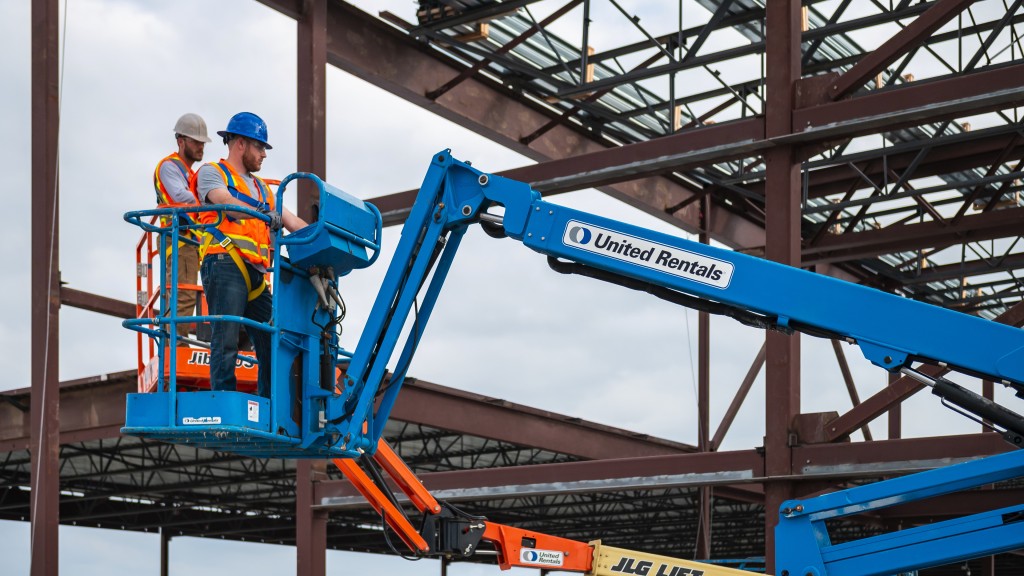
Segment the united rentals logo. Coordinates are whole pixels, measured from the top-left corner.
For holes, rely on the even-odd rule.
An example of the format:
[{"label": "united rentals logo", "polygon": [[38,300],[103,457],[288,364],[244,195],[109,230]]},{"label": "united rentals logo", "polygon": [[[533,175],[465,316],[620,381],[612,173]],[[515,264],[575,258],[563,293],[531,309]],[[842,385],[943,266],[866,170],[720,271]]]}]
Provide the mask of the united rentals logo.
[{"label": "united rentals logo", "polygon": [[592,236],[591,232],[588,228],[581,226],[574,226],[568,230],[567,234],[573,242],[579,245],[585,245],[589,243]]},{"label": "united rentals logo", "polygon": [[721,289],[727,288],[731,281],[735,266],[730,262],[681,249],[575,221],[568,221],[563,237],[563,244],[632,264],[673,275]]},{"label": "united rentals logo", "polygon": [[522,563],[549,566],[562,566],[564,554],[560,552],[544,550],[528,549],[521,550],[520,559]]}]

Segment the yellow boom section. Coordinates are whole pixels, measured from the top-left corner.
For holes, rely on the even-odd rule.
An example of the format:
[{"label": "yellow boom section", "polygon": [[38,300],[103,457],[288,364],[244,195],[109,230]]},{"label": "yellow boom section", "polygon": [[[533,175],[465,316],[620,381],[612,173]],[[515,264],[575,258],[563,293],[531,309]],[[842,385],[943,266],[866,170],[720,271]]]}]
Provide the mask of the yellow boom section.
[{"label": "yellow boom section", "polygon": [[587,576],[622,576],[626,575],[641,576],[753,576],[757,573],[714,565],[633,551],[624,549],[601,545],[600,541],[594,541],[590,543],[594,551],[592,568]]}]

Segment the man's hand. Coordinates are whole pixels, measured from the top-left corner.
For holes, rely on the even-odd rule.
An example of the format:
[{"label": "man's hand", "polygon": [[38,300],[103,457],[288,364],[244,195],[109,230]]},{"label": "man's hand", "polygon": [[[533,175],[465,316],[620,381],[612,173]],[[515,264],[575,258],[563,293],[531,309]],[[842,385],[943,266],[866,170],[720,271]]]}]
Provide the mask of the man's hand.
[{"label": "man's hand", "polygon": [[282,228],[283,224],[282,217],[280,213],[269,209],[261,210],[261,213],[270,218],[268,225],[271,231],[272,232],[276,232]]}]

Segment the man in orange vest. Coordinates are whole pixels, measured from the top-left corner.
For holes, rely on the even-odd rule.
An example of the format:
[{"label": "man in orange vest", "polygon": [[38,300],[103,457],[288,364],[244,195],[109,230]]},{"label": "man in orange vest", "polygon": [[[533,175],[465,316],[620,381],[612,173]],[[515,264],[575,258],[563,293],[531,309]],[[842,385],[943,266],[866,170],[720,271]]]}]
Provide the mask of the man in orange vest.
[{"label": "man in orange vest", "polygon": [[[266,123],[254,114],[242,111],[231,118],[226,129],[218,132],[228,147],[228,158],[202,165],[193,180],[193,189],[202,203],[236,205],[257,211],[270,219],[269,223],[243,212],[226,211],[221,215],[213,211],[201,213],[200,220],[208,225],[201,246],[202,256],[201,275],[210,314],[244,317],[261,323],[269,322],[272,310],[272,298],[264,277],[271,262],[271,234],[283,227],[292,232],[306,226],[304,221],[284,207],[275,208],[273,193],[262,179],[256,176],[269,148]],[[239,322],[212,322],[211,339],[210,376],[211,390],[236,390],[235,359],[238,349]],[[258,394],[270,397],[270,334],[262,330],[246,327],[259,363]]]},{"label": "man in orange vest", "polygon": [[[198,201],[189,186],[194,173],[191,166],[203,159],[205,143],[210,143],[205,122],[198,114],[186,113],[179,118],[174,127],[177,151],[164,158],[158,163],[154,172],[154,185],[158,208],[173,205],[195,205]],[[182,239],[178,244],[177,253],[177,285],[196,285],[199,269],[198,235],[193,231],[184,229],[179,232]],[[179,289],[177,295],[177,316],[194,316],[197,292],[189,289]],[[177,327],[177,334],[185,338],[195,325],[179,323]],[[164,287],[171,286],[172,262],[167,259]],[[165,227],[170,227],[170,220],[164,217],[160,223]],[[188,216],[183,216],[180,220],[182,224],[192,223]],[[171,253],[171,247],[167,246],[167,254]]]}]

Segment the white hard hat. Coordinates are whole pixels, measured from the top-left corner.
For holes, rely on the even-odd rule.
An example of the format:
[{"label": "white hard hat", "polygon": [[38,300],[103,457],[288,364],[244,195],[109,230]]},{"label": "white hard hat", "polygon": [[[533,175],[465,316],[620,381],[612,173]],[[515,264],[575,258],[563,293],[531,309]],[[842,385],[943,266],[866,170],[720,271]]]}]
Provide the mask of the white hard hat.
[{"label": "white hard hat", "polygon": [[179,134],[204,143],[210,143],[211,139],[207,135],[207,129],[205,121],[198,114],[190,113],[186,113],[179,118],[176,123],[174,129],[175,134]]}]

